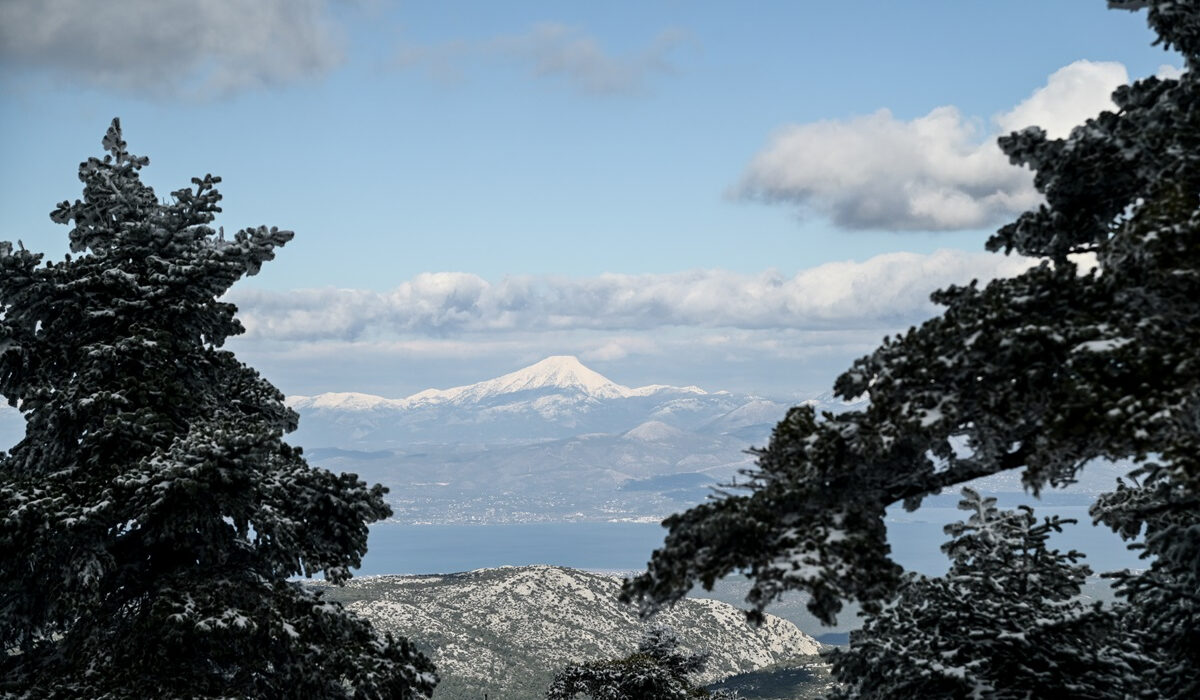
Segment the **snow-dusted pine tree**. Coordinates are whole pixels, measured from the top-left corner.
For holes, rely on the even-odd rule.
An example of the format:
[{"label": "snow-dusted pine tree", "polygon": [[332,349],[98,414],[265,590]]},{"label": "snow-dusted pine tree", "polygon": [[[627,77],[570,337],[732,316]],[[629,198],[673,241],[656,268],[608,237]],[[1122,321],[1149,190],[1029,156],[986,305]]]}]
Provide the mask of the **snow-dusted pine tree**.
[{"label": "snow-dusted pine tree", "polygon": [[1081,554],[1047,549],[1048,535],[1070,521],[1051,516],[1039,524],[1028,507],[1002,512],[972,489],[965,489],[961,508],[971,513],[968,520],[947,526],[946,532],[955,538],[942,547],[953,562],[947,575],[933,578],[913,573],[905,575],[896,598],[878,614],[867,616],[862,629],[851,633],[851,649],[833,654],[834,675],[843,686],[834,698],[1018,698],[1039,697],[1068,698],[1137,697],[1152,664],[1139,653],[1137,641],[1120,626],[1121,610],[1083,604],[1077,597],[1090,568],[1077,562]]},{"label": "snow-dusted pine tree", "polygon": [[679,639],[672,629],[656,626],[645,633],[636,652],[624,658],[570,665],[557,673],[546,695],[547,700],[569,700],[581,696],[598,700],[685,700],[689,698],[717,698],[721,697],[691,683],[690,675],[703,671],[708,658],[707,653],[686,653],[679,650]]},{"label": "snow-dusted pine tree", "polygon": [[80,164],[84,199],[60,204],[50,217],[70,225],[71,257],[42,265],[40,255],[0,242],[0,392],[26,416],[27,436],[7,454],[0,453],[0,694],[36,697],[424,697],[436,682],[431,664],[406,641],[380,636],[366,623],[288,578],[321,572],[331,581],[344,581],[365,552],[368,523],[389,516],[381,487],[312,467],[281,439],[298,421],[272,385],[221,347],[226,338],[243,331],[232,304],[217,301],[239,277],[256,273],[293,234],[272,228],[245,229],[228,240],[209,227],[218,208],[217,177],[205,176],[161,202],[138,175],[149,160],[129,153],[116,119],[102,141],[107,155]]},{"label": "snow-dusted pine tree", "polygon": [[1098,500],[1092,515],[1127,536],[1145,529],[1149,572],[1124,578],[1119,587],[1138,613],[1143,639],[1165,657],[1146,684],[1174,697],[1200,697],[1200,444],[1200,74],[1200,3],[1190,0],[1111,0],[1111,7],[1145,10],[1161,45],[1181,52],[1186,70],[1177,78],[1147,78],[1113,92],[1116,111],[1102,113],[1058,140],[1033,127],[999,140],[1012,162],[1030,166],[1046,203],[997,231],[987,247],[1041,259],[1042,263],[1013,278],[946,289],[933,295],[944,314],[884,343],[836,380],[835,392],[845,398],[869,395],[869,409],[819,417],[808,407],[793,408],[777,426],[745,489],[668,518],[665,546],[655,553],[646,573],[626,584],[625,597],[640,600],[646,613],[680,598],[697,582],[710,586],[716,578],[744,569],[754,582],[747,601],[758,611],[787,589],[807,591],[813,613],[829,622],[850,597],[874,612],[901,584],[901,569],[890,559],[883,519],[886,506],[899,502],[915,510],[924,496],[999,471],[1022,469],[1022,480],[1031,491],[1068,484],[1091,459],[1128,459],[1140,465],[1139,482]]}]

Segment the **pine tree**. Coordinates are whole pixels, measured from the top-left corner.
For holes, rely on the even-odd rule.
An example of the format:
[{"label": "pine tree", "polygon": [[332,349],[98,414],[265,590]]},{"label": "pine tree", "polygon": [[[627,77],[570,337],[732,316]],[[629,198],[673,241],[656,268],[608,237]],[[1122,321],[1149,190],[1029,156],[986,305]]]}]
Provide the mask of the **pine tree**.
[{"label": "pine tree", "polygon": [[957,698],[961,697],[1022,698],[1033,697],[1080,698],[1135,696],[1142,683],[1129,687],[1127,679],[1144,676],[1153,665],[1139,653],[1136,641],[1121,627],[1119,612],[1096,603],[1089,607],[1077,598],[1090,568],[1077,562],[1082,555],[1075,551],[1064,553],[1047,548],[1048,536],[1070,521],[1051,516],[1039,524],[1028,506],[1004,512],[969,488],[959,507],[972,513],[968,520],[945,527],[953,539],[941,547],[953,561],[948,573],[940,578],[906,573],[897,596],[877,615],[868,615],[862,628],[852,633],[850,649],[832,655],[833,674],[844,685],[834,698]]},{"label": "pine tree", "polygon": [[50,218],[70,225],[71,257],[42,265],[42,255],[0,243],[0,391],[27,419],[27,435],[7,454],[0,453],[0,610],[0,693],[38,697],[427,697],[436,681],[431,664],[406,640],[380,636],[366,623],[289,578],[321,573],[332,582],[345,581],[366,550],[367,524],[390,515],[382,487],[312,467],[282,438],[299,420],[276,388],[220,346],[243,328],[221,296],[242,276],[255,274],[293,234],[273,228],[246,229],[228,239],[210,227],[219,208],[218,177],[205,176],[161,202],[138,175],[149,160],[129,153],[116,119],[101,142],[107,155],[80,164],[83,199],[59,204]]},{"label": "pine tree", "polygon": [[706,653],[685,653],[678,650],[679,640],[670,628],[658,627],[647,630],[635,653],[621,659],[591,662],[569,666],[557,673],[546,695],[547,700],[570,700],[580,695],[598,700],[684,700],[688,698],[723,697],[691,684],[690,675],[703,671],[708,657]]},{"label": "pine tree", "polygon": [[1200,386],[1200,17],[1200,2],[1113,0],[1114,8],[1145,9],[1160,44],[1183,54],[1186,69],[1178,79],[1148,78],[1114,91],[1115,110],[1088,120],[1065,139],[1050,139],[1036,126],[1001,138],[1000,145],[1014,163],[1030,166],[1045,203],[1002,228],[987,242],[988,249],[1038,258],[1042,263],[1015,277],[942,289],[931,298],[945,308],[942,315],[885,342],[836,380],[834,393],[846,399],[868,395],[867,409],[819,417],[809,407],[794,407],[778,425],[742,492],[724,496],[667,519],[667,538],[644,574],[627,583],[624,594],[650,612],[681,598],[697,582],[709,587],[720,577],[741,569],[755,582],[747,599],[757,613],[786,590],[806,591],[813,614],[832,623],[844,599],[858,599],[868,612],[878,612],[902,582],[902,570],[890,559],[883,519],[886,507],[899,501],[912,511],[926,495],[993,473],[1018,469],[1031,492],[1070,484],[1088,461],[1129,459],[1139,466],[1134,482],[1097,501],[1092,516],[1129,538],[1145,529],[1149,572],[1123,576],[1118,589],[1133,604],[1143,641],[1164,657],[1146,684],[1174,697],[1200,697]]}]

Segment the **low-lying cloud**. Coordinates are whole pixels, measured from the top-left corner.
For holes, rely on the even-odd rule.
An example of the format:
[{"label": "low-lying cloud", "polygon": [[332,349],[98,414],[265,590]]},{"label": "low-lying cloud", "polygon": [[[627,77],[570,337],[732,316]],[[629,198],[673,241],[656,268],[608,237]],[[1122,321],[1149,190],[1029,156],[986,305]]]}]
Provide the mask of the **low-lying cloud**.
[{"label": "low-lying cloud", "polygon": [[74,82],[144,95],[163,96],[216,97],[247,89],[286,83],[323,74],[343,61],[338,29],[329,16],[326,0],[127,0],[99,4],[91,0],[7,0],[0,4],[0,54],[5,60],[49,70]]},{"label": "low-lying cloud", "polygon": [[[237,304],[251,340],[352,340],[402,336],[450,337],[456,335],[520,331],[641,330],[669,327],[756,329],[880,328],[917,321],[935,312],[928,298],[931,291],[946,285],[1015,274],[1032,264],[1028,259],[944,250],[927,255],[896,253],[880,255],[863,262],[828,263],[785,277],[773,271],[752,276],[717,270],[700,270],[668,274],[608,274],[587,278],[513,276],[494,283],[469,273],[424,273],[386,292],[348,289],[312,289],[284,292],[256,290],[235,291],[229,299]],[[615,357],[624,350],[614,347],[595,351]]]},{"label": "low-lying cloud", "polygon": [[1036,124],[1054,138],[1066,137],[1072,127],[1112,106],[1111,92],[1129,79],[1121,63],[1080,60],[1052,73],[1046,84],[1009,111],[992,116],[990,124],[964,115],[954,106],[941,106],[914,120],[899,120],[886,108],[864,117],[784,126],[751,161],[734,193],[738,197],[796,205],[805,211],[828,217],[836,226],[848,230],[940,231],[977,229],[995,226],[1041,202],[1029,171],[1012,166],[995,143],[998,136]]},{"label": "low-lying cloud", "polygon": [[829,390],[833,378],[846,369],[854,358],[870,352],[884,335],[903,328],[809,331],[786,329],[715,329],[691,327],[637,331],[517,331],[446,338],[413,337],[397,339],[296,341],[274,342],[237,338],[229,346],[239,358],[257,369],[288,394],[310,395],[328,391],[359,391],[397,399],[425,389],[458,386],[498,376],[553,355],[575,355],[592,368],[621,383],[636,387],[650,384],[697,385],[708,390],[746,391],[774,397],[809,396]]}]

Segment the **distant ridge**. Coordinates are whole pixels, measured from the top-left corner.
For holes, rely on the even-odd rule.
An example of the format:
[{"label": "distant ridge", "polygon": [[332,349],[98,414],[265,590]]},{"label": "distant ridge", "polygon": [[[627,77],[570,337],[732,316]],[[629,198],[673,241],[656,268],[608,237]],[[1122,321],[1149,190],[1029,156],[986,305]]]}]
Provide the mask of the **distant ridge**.
[{"label": "distant ridge", "polygon": [[699,395],[708,395],[706,391],[695,386],[677,387],[659,384],[633,388],[616,383],[581,363],[577,357],[570,355],[558,355],[548,357],[534,364],[496,378],[468,385],[444,389],[427,389],[402,399],[392,399],[364,393],[346,392],[325,393],[312,396],[289,396],[286,403],[294,409],[328,409],[348,411],[369,411],[383,409],[401,410],[425,405],[444,404],[468,404],[527,391],[552,390],[558,392],[568,392],[598,399],[610,399],[644,397],[662,393],[677,393]]},{"label": "distant ridge", "polygon": [[[398,521],[417,523],[502,522],[657,519],[708,497],[707,485],[725,482],[754,462],[746,448],[764,443],[789,406],[752,396],[657,384],[634,388],[615,382],[568,355],[558,355],[488,380],[457,387],[430,389],[399,399],[349,392],[290,397],[287,401],[300,415],[299,429],[289,438],[315,458],[315,464],[337,471],[351,471],[367,481],[385,484]],[[622,489],[625,482],[636,482],[636,488]]]}]

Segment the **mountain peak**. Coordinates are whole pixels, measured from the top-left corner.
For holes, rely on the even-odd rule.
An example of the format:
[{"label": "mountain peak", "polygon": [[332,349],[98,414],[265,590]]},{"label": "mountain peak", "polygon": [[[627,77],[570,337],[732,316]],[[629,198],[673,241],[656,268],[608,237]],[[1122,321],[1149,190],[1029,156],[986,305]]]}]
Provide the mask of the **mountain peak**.
[{"label": "mountain peak", "polygon": [[565,372],[577,372],[594,373],[594,371],[587,367],[574,355],[552,355],[506,375],[523,374],[548,375]]},{"label": "mountain peak", "polygon": [[616,383],[599,373],[585,366],[575,355],[553,355],[523,368],[496,378],[468,385],[444,389],[428,389],[402,399],[390,399],[367,394],[349,393],[330,393],[313,396],[292,396],[287,399],[288,405],[297,410],[346,410],[350,411],[399,410],[446,403],[464,405],[499,396],[529,391],[540,391],[586,397],[590,399],[618,399],[669,394],[704,395],[705,391],[695,386],[679,387],[658,384],[633,388]]},{"label": "mountain peak", "polygon": [[634,395],[635,390],[616,383],[582,364],[577,357],[569,355],[558,355],[548,357],[534,364],[488,381],[444,390],[428,390],[409,397],[408,401],[447,401],[478,400],[490,396],[542,389],[562,389],[573,390],[595,398],[620,398]]},{"label": "mountain peak", "polygon": [[493,381],[502,383],[512,391],[550,387],[583,389],[586,393],[603,397],[629,395],[630,389],[614,382],[584,365],[574,355],[558,355],[548,357],[534,364],[501,377]]},{"label": "mountain peak", "polygon": [[531,369],[541,367],[577,367],[587,369],[575,355],[551,355],[529,366],[524,369]]}]

